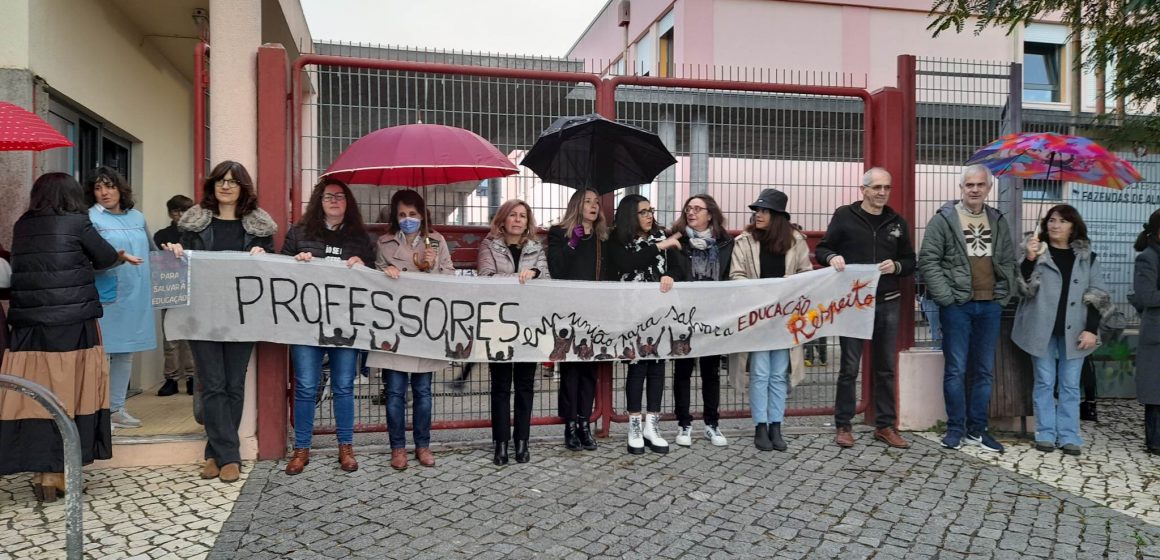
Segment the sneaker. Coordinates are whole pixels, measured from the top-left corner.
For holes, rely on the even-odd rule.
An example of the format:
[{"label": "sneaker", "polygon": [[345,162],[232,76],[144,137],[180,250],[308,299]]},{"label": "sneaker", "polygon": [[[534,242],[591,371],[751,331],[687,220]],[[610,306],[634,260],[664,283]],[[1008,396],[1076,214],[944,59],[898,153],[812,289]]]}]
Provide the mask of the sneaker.
[{"label": "sneaker", "polygon": [[175,379],[166,379],[163,384],[159,389],[156,395],[161,397],[174,395],[179,392],[178,384]]},{"label": "sneaker", "polygon": [[115,428],[136,428],[141,427],[142,424],[140,420],[133,417],[125,410],[120,410],[122,411],[113,412],[110,417],[112,426]]},{"label": "sneaker", "polygon": [[805,367],[812,367],[813,365],[813,360],[809,359],[804,359],[803,363]]},{"label": "sneaker", "polygon": [[1036,441],[1034,445],[1035,449],[1043,453],[1051,453],[1055,451],[1055,447],[1054,443],[1045,441]]},{"label": "sneaker", "polygon": [[1061,447],[1062,452],[1067,455],[1076,456],[1081,455],[1081,447],[1078,445],[1069,443],[1062,446]]},{"label": "sneaker", "polygon": [[948,433],[941,441],[944,448],[956,450],[961,449],[962,445],[961,436],[957,434]]},{"label": "sneaker", "polygon": [[705,437],[715,446],[722,447],[728,445],[728,440],[721,432],[718,426],[710,425],[705,426]]},{"label": "sneaker", "polygon": [[692,430],[691,426],[680,426],[674,442],[678,445],[688,447],[692,446],[692,440],[691,436]]},{"label": "sneaker", "polygon": [[984,431],[979,434],[968,434],[966,439],[968,443],[978,446],[985,450],[993,452],[1002,453],[1004,452],[1004,446],[991,436],[988,432]]}]

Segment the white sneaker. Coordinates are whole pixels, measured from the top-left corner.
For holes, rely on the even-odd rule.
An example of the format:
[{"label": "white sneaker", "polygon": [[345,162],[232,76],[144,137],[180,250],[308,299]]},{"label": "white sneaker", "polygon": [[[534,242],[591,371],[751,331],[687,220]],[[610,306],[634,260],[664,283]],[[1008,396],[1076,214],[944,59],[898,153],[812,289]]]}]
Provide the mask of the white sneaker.
[{"label": "white sneaker", "polygon": [[711,441],[712,445],[721,447],[728,445],[728,440],[721,432],[717,426],[706,425],[705,430],[705,437]]},{"label": "white sneaker", "polygon": [[688,447],[692,446],[692,430],[691,426],[680,426],[674,442],[678,445]]},{"label": "white sneaker", "polygon": [[641,454],[645,453],[645,442],[643,438],[642,417],[638,414],[629,416],[628,432],[627,451],[631,454]]},{"label": "white sneaker", "polygon": [[112,426],[114,427],[129,428],[137,428],[142,426],[141,421],[130,415],[126,410],[122,409],[121,411],[113,412],[110,417]]},{"label": "white sneaker", "polygon": [[668,442],[661,437],[659,429],[660,414],[647,413],[645,416],[642,436],[647,446],[654,452],[663,454],[668,453],[669,449]]}]

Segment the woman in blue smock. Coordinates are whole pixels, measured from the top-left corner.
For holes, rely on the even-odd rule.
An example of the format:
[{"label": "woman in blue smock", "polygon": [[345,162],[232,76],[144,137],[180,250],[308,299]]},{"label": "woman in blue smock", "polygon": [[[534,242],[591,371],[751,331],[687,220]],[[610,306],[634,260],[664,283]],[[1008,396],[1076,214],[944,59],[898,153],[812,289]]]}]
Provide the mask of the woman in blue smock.
[{"label": "woman in blue smock", "polygon": [[[105,350],[110,362],[110,403],[111,423],[114,428],[137,428],[142,423],[124,409],[132,367],[132,353],[151,350],[156,347],[154,311],[151,304],[151,274],[148,259],[140,259],[140,266],[118,267],[97,273],[96,286],[104,312],[99,322]],[[90,221],[105,240],[116,249],[130,255],[145,256],[153,248],[143,214],[135,209],[131,189],[123,177],[114,169],[102,166],[95,169],[86,182],[86,197],[91,206],[89,212]]]}]

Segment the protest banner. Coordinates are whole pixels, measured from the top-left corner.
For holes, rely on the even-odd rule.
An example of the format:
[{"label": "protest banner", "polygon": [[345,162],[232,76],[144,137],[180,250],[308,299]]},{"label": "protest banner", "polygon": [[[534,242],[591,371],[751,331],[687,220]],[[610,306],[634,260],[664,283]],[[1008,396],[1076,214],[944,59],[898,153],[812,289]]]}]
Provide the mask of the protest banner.
[{"label": "protest banner", "polygon": [[178,259],[170,251],[152,251],[149,253],[152,289],[151,293],[152,307],[156,309],[163,309],[189,305],[190,301],[189,270],[189,261],[185,259]]}]

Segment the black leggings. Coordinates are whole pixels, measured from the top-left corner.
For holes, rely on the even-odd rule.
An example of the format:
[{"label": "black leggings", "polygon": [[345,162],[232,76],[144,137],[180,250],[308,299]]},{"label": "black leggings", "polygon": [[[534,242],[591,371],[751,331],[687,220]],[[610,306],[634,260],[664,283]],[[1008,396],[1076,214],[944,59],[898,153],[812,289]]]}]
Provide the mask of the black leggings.
[{"label": "black leggings", "polygon": [[662,404],[664,387],[665,362],[661,360],[642,360],[628,364],[627,378],[625,386],[628,413],[641,413],[641,402],[647,379],[647,411],[660,413]]}]

